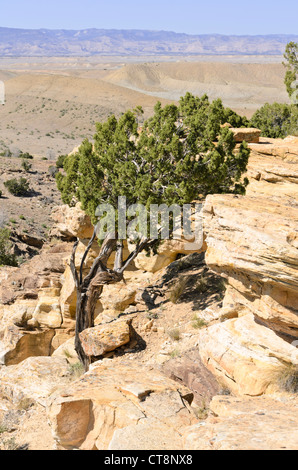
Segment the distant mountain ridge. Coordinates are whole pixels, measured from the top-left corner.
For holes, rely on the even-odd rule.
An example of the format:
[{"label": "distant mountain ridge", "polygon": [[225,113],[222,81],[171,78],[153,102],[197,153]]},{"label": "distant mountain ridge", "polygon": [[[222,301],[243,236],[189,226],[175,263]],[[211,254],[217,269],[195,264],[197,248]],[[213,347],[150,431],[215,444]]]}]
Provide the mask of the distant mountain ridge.
[{"label": "distant mountain ridge", "polygon": [[216,34],[204,35],[192,35],[163,31],[90,29],[82,30],[53,30],[43,29],[35,30],[6,28],[0,27],[0,57],[39,56],[53,57],[58,56],[122,55],[190,55],[195,54],[240,55],[279,55],[283,54],[287,43],[291,41],[298,42],[298,35],[230,36]]}]

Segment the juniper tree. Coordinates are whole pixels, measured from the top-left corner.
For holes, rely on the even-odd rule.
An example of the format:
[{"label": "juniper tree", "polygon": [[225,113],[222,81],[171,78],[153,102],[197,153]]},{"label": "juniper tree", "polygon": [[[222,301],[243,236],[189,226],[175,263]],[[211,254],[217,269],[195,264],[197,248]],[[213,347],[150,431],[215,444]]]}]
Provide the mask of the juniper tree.
[{"label": "juniper tree", "polygon": [[297,87],[298,73],[298,43],[292,42],[287,44],[284,56],[286,60],[283,64],[287,69],[285,77],[285,83],[289,96],[292,97],[294,93],[297,99],[298,94],[297,90],[298,86]]},{"label": "juniper tree", "polygon": [[[119,196],[125,196],[128,206],[138,203],[149,209],[152,204],[183,205],[213,193],[225,193],[244,194],[248,180],[242,176],[246,169],[249,156],[249,150],[244,142],[236,151],[233,133],[219,125],[225,120],[225,109],[220,100],[210,103],[207,96],[198,99],[189,93],[181,99],[179,105],[168,105],[164,107],[158,102],[155,107],[153,116],[144,123],[142,130],[138,132],[138,119],[135,112],[129,110],[118,119],[112,115],[106,122],[97,124],[93,144],[86,139],[79,148],[78,152],[66,158],[64,164],[64,172],[57,174],[57,182],[63,201],[71,206],[80,201],[83,210],[90,215],[95,225],[94,233],[82,259],[79,270],[76,269],[75,258],[78,242],[75,243],[71,259],[71,267],[77,290],[76,335],[75,347],[80,359],[87,370],[91,359],[86,357],[78,335],[85,329],[94,326],[94,315],[95,307],[105,284],[117,283],[123,279],[123,273],[141,251],[156,246],[156,240],[151,240],[149,234],[144,234],[135,240],[135,247],[127,259],[123,259],[123,240],[119,239],[117,220],[117,205]],[[100,254],[95,260],[88,275],[84,277],[83,272],[86,259],[93,243],[102,220],[96,219],[96,208],[102,204],[109,204],[115,208],[116,224],[114,231],[108,231],[101,245]],[[107,267],[108,261],[114,251],[115,260],[113,269]]]}]

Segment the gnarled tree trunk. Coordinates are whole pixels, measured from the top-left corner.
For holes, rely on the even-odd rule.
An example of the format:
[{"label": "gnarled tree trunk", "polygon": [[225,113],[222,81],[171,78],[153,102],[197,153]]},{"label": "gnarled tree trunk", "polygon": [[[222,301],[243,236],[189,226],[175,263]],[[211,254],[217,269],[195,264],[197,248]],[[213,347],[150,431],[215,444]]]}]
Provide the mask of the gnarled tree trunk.
[{"label": "gnarled tree trunk", "polygon": [[[113,233],[108,233],[101,248],[100,254],[95,260],[87,276],[83,279],[83,268],[89,252],[96,237],[97,226],[95,228],[94,233],[90,241],[82,259],[79,272],[76,270],[75,256],[79,241],[75,243],[71,257],[70,264],[76,287],[77,293],[76,316],[75,349],[81,362],[84,366],[87,372],[91,362],[91,358],[87,356],[82,346],[80,338],[80,334],[83,330],[94,327],[94,316],[97,303],[102,293],[104,285],[120,282],[123,278],[123,272],[148,243],[147,239],[140,242],[124,263],[123,260],[123,242],[117,240],[117,234]],[[107,268],[108,261],[113,251],[116,251],[115,261],[113,270]]]}]

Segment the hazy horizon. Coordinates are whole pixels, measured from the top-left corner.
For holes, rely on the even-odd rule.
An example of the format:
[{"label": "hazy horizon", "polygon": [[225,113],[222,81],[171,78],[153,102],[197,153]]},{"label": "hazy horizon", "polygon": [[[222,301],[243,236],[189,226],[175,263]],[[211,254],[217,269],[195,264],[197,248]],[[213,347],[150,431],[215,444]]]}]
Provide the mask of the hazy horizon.
[{"label": "hazy horizon", "polygon": [[296,0],[285,0],[281,3],[268,0],[261,1],[253,0],[244,8],[235,0],[227,0],[223,3],[219,0],[212,0],[207,3],[200,0],[185,0],[181,6],[181,0],[151,0],[150,5],[142,5],[138,0],[128,0],[124,2],[117,0],[109,2],[102,0],[86,0],[82,2],[78,0],[54,0],[50,3],[40,2],[36,0],[12,0],[2,5],[1,11],[1,27],[20,29],[75,30],[99,29],[165,31],[195,35],[215,34],[236,36],[247,35],[253,36],[264,35],[295,35],[297,30],[298,5]]}]

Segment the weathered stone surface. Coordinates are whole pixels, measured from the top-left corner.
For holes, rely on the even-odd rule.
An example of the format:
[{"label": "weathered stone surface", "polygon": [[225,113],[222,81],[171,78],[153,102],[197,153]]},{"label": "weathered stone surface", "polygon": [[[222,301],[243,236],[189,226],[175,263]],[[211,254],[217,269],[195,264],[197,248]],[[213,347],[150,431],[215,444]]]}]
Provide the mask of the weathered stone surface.
[{"label": "weathered stone surface", "polygon": [[245,141],[248,143],[258,143],[260,138],[261,132],[261,130],[253,128],[230,128],[230,131],[233,132],[234,136],[234,140],[239,143]]},{"label": "weathered stone surface", "polygon": [[288,138],[282,139],[260,138],[260,143],[256,145],[252,144],[250,146],[251,149],[262,156],[270,156],[272,162],[272,156],[275,160],[279,158],[286,162],[293,162],[297,163],[298,157],[298,137],[292,136],[288,136]]},{"label": "weathered stone surface", "polygon": [[202,407],[208,405],[212,398],[219,393],[221,387],[220,386],[214,377],[202,362],[198,350],[194,349],[186,353],[181,357],[170,360],[163,364],[162,371],[170,378],[186,385],[194,394],[194,400],[197,405]]},{"label": "weathered stone surface", "polygon": [[52,357],[58,357],[66,359],[71,364],[75,364],[79,362],[79,359],[77,354],[75,350],[75,339],[74,337],[69,339],[62,344],[56,349],[52,355]]},{"label": "weathered stone surface", "polygon": [[298,138],[290,137],[284,140],[264,139],[258,144],[249,144],[252,151],[250,156],[247,175],[250,180],[246,196],[217,195],[208,197],[204,209],[204,228],[207,235],[208,248],[205,259],[210,268],[222,275],[228,280],[228,286],[218,318],[225,322],[205,330],[200,341],[200,352],[204,362],[208,367],[237,393],[244,393],[255,395],[270,391],[271,380],[266,372],[268,368],[280,365],[283,361],[288,364],[297,362],[297,357],[294,340],[298,338],[298,231],[297,187],[298,177],[296,165],[298,161]]},{"label": "weathered stone surface", "polygon": [[108,324],[96,326],[93,328],[87,329],[80,333],[80,340],[81,340],[83,349],[88,356],[95,356],[95,357],[103,355],[108,352],[112,351],[130,342],[130,326],[131,320],[120,320]]},{"label": "weathered stone surface", "polygon": [[297,450],[298,444],[297,428],[298,424],[298,400],[276,400],[265,397],[240,399],[233,397],[216,396],[209,406],[217,418],[209,417],[206,422],[194,425],[185,431],[184,449],[189,450]]},{"label": "weathered stone surface", "polygon": [[[77,448],[88,450],[121,449],[125,446],[126,450],[135,449],[170,449],[173,444],[177,449],[182,447],[181,429],[196,422],[194,415],[186,404],[185,399],[192,401],[192,394],[189,390],[148,367],[119,364],[116,368],[112,366],[99,365],[95,367],[80,380],[76,382],[53,398],[48,410],[48,415],[51,423],[54,436],[60,448],[72,449]],[[158,444],[156,439],[164,432],[165,434]],[[125,441],[128,435],[132,436],[125,445]],[[156,434],[152,432],[156,428]],[[144,431],[143,435],[138,433]]]},{"label": "weathered stone surface", "polygon": [[220,381],[224,385],[237,394],[255,396],[275,391],[277,386],[274,382],[278,372],[284,364],[298,364],[298,349],[285,341],[272,330],[256,322],[253,315],[249,314],[239,318],[228,320],[223,323],[216,324],[202,331],[200,335],[199,345],[200,353],[203,362]]},{"label": "weathered stone surface", "polygon": [[134,424],[121,429],[116,430],[110,443],[108,450],[119,451],[124,450],[149,450],[149,445],[151,451],[156,450],[181,450],[183,446],[183,440],[178,431],[171,427],[154,418],[141,420],[136,425]]},{"label": "weathered stone surface", "polygon": [[298,338],[298,316],[297,312],[298,298],[298,252],[292,242],[292,234],[296,232],[298,220],[298,209],[273,202],[267,199],[225,195],[226,196],[208,196],[205,207],[205,228],[208,234],[207,240],[208,248],[206,255],[206,262],[214,270],[227,276],[231,285],[242,294],[244,304],[256,315],[263,319],[278,331]]},{"label": "weathered stone surface", "polygon": [[69,207],[68,205],[60,206],[55,207],[52,212],[52,218],[55,222],[55,226],[51,233],[52,236],[59,236],[66,239],[79,238],[85,239],[86,238],[91,238],[94,230],[90,217],[86,215],[84,211],[83,212],[81,208],[79,203],[74,207]]},{"label": "weathered stone surface", "polygon": [[7,277],[1,280],[0,287],[0,303],[5,304],[12,304],[17,298],[22,299],[32,299],[37,298],[42,288],[61,288],[60,279],[65,270],[65,264],[64,259],[70,256],[72,248],[72,244],[66,243],[62,243],[55,246],[45,248],[40,255],[36,256],[29,261],[23,264],[17,269],[10,271]]},{"label": "weathered stone surface", "polygon": [[184,239],[178,240],[165,240],[160,246],[156,255],[147,256],[146,253],[140,253],[135,261],[135,265],[138,269],[143,270],[147,272],[155,273],[170,265],[177,258],[178,254],[183,254],[188,255],[192,253],[198,253],[206,251],[206,245],[203,240],[194,241],[195,239],[188,241]]},{"label": "weathered stone surface", "polygon": [[51,343],[55,334],[55,330],[24,331],[13,325],[0,331],[0,364],[7,365],[14,365],[19,363],[32,356],[49,356],[51,353]]},{"label": "weathered stone surface", "polygon": [[46,398],[56,390],[58,386],[62,386],[66,384],[69,379],[69,368],[67,359],[46,357],[30,357],[19,364],[0,368],[0,393],[1,397],[7,399],[12,403],[17,405],[23,400],[27,398],[37,401],[44,404]]},{"label": "weathered stone surface", "polygon": [[41,328],[51,328],[55,329],[61,327],[63,321],[59,303],[59,297],[50,296],[45,294],[40,296],[35,310],[33,314],[33,319],[35,319]]}]

